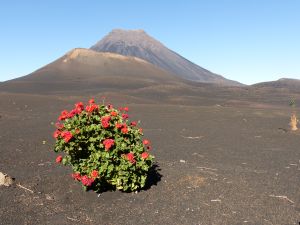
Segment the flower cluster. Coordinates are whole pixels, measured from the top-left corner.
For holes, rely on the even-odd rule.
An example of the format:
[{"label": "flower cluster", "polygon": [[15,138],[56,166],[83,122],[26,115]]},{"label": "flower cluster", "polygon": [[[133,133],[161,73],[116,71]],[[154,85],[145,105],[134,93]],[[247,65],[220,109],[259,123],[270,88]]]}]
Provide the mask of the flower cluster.
[{"label": "flower cluster", "polygon": [[103,141],[104,147],[105,145],[105,150],[109,151],[108,150],[114,145],[114,140],[112,139],[106,139]]},{"label": "flower cluster", "polygon": [[56,152],[64,152],[64,156],[60,155],[56,158],[56,162],[71,166],[73,171],[72,178],[82,184],[85,190],[90,189],[98,191],[107,186],[126,191],[134,191],[144,187],[149,170],[152,166],[154,157],[148,152],[152,149],[150,141],[146,139],[142,139],[143,133],[142,129],[138,127],[138,122],[134,121],[129,121],[128,107],[124,107],[117,109],[110,104],[107,105],[103,104],[99,105],[95,103],[94,99],[90,99],[86,106],[81,102],[76,103],[74,108],[71,111],[63,110],[58,118],[53,136],[56,140],[55,149]]}]

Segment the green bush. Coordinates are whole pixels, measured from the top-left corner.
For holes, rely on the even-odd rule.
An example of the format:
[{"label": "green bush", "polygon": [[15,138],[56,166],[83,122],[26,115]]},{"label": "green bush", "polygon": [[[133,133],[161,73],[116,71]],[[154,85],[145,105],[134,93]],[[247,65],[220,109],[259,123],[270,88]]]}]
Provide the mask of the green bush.
[{"label": "green bush", "polygon": [[56,125],[57,128],[53,135],[56,140],[54,152],[65,152],[64,156],[59,155],[56,159],[56,162],[71,166],[73,171],[72,177],[76,180],[81,182],[85,190],[90,189],[97,191],[101,191],[105,188],[110,187],[125,191],[135,191],[144,187],[149,170],[152,166],[154,157],[148,152],[152,149],[150,143],[147,139],[142,139],[143,134],[141,128],[138,128],[137,122],[129,122],[128,107],[116,109],[111,105],[97,105],[92,98],[86,106],[81,102],[75,104],[75,108],[69,112],[65,110],[61,112]]}]

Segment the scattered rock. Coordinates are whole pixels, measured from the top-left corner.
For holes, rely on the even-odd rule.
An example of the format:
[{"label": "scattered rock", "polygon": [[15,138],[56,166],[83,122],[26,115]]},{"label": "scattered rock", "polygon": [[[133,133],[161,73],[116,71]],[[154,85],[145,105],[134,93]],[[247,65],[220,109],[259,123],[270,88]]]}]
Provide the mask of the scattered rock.
[{"label": "scattered rock", "polygon": [[285,133],[289,132],[288,131],[287,129],[283,128],[278,128],[279,131]]},{"label": "scattered rock", "polygon": [[291,203],[294,204],[296,203],[290,199],[286,196],[280,195],[276,195],[278,196],[271,194],[273,195],[268,195],[271,197],[277,198],[281,199],[286,200]]},{"label": "scattered rock", "polygon": [[299,122],[295,114],[292,114],[292,115],[290,119],[290,123],[291,131],[295,131],[298,130],[297,123]]},{"label": "scattered rock", "polygon": [[190,136],[186,136],[180,135],[184,138],[189,139],[200,139],[204,137],[202,136],[193,136],[195,137]]},{"label": "scattered rock", "polygon": [[54,200],[54,197],[48,194],[45,194],[46,199],[49,200]]},{"label": "scattered rock", "polygon": [[74,218],[68,217],[66,218],[72,221],[80,222],[80,220]]},{"label": "scattered rock", "polygon": [[186,163],[186,161],[181,159],[180,162],[181,163]]},{"label": "scattered rock", "polygon": [[17,188],[18,187],[24,190],[28,191],[33,194],[34,192],[34,191],[21,185],[22,184],[17,184]]},{"label": "scattered rock", "polygon": [[7,186],[7,187],[12,185],[13,183],[13,178],[12,178],[6,174],[5,174],[1,172],[0,173],[0,186]]}]

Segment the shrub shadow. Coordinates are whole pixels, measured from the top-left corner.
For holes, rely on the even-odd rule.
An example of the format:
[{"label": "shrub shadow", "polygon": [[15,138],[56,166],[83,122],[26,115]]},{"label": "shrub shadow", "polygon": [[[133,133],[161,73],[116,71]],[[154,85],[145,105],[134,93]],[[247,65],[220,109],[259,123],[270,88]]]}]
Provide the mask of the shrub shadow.
[{"label": "shrub shadow", "polygon": [[160,172],[161,170],[157,162],[150,168],[148,175],[145,186],[140,190],[149,190],[153,185],[157,186],[158,182],[160,182],[162,177],[163,177]]}]

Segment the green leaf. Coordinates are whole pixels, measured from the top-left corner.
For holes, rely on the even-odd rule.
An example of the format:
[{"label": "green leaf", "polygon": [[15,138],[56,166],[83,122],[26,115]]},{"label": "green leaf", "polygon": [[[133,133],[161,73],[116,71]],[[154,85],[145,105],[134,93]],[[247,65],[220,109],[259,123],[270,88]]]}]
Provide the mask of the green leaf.
[{"label": "green leaf", "polygon": [[68,158],[67,157],[63,157],[62,161],[63,165],[67,165],[68,163]]}]

